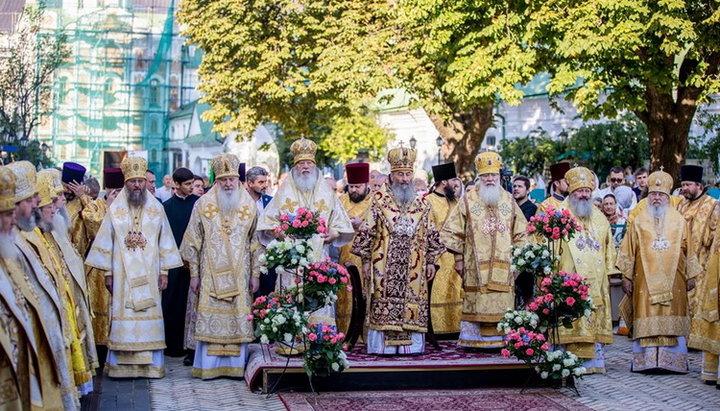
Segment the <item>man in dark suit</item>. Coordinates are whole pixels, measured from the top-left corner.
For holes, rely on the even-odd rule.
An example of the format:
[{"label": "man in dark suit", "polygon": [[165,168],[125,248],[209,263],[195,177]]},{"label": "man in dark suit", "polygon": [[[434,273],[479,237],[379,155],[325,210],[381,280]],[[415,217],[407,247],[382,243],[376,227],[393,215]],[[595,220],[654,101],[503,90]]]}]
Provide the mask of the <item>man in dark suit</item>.
[{"label": "man in dark suit", "polygon": [[[250,195],[256,202],[258,213],[261,214],[266,206],[272,200],[272,196],[266,194],[269,183],[269,173],[265,168],[258,166],[254,166],[245,172],[245,183],[246,189]],[[267,295],[275,289],[276,274],[275,270],[269,270],[268,274],[260,276],[260,287],[255,296]],[[243,173],[241,172],[241,178]]]}]

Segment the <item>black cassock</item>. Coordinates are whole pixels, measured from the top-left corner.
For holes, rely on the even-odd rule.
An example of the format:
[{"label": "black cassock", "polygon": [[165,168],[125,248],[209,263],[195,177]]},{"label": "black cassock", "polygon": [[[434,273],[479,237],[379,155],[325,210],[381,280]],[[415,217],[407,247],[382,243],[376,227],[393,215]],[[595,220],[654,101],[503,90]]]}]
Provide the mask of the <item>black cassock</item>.
[{"label": "black cassock", "polygon": [[[186,354],[183,346],[186,309],[190,279],[190,272],[186,266],[169,270],[168,275],[168,285],[162,296],[162,308],[165,330],[166,354],[170,356],[182,356]],[[195,202],[200,198],[195,195],[190,195],[184,199],[174,195],[163,204],[164,208],[171,227],[176,244],[179,248],[190,219]]]}]

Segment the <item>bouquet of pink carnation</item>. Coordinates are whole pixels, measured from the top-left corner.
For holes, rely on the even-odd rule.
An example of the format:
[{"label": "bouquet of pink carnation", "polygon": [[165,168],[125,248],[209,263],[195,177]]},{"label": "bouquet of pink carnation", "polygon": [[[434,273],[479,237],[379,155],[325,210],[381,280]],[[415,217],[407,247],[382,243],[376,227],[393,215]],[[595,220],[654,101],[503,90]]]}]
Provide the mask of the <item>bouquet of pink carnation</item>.
[{"label": "bouquet of pink carnation", "polygon": [[278,218],[281,224],[274,228],[274,233],[279,234],[283,233],[287,236],[298,239],[308,239],[315,234],[321,234],[327,232],[326,221],[321,217],[319,217],[319,213],[308,210],[300,206],[295,213],[289,213],[281,214]]},{"label": "bouquet of pink carnation", "polygon": [[526,307],[540,317],[541,326],[547,327],[561,324],[567,328],[572,328],[572,322],[583,316],[589,318],[595,308],[592,299],[589,294],[589,287],[583,277],[578,274],[559,271],[543,278],[540,285],[539,296]]},{"label": "bouquet of pink carnation", "polygon": [[334,303],[337,299],[337,292],[345,288],[351,290],[349,273],[345,267],[339,264],[332,262],[329,258],[324,261],[310,263],[303,271],[303,281],[298,287],[300,292],[298,299],[304,300],[306,310],[312,311],[329,304]]},{"label": "bouquet of pink carnation", "polygon": [[281,341],[286,343],[290,343],[294,340],[295,336],[301,334],[306,328],[308,315],[298,310],[296,303],[293,295],[274,292],[266,296],[260,296],[253,302],[251,314],[246,315],[248,321],[255,321],[256,326],[255,335],[261,339],[261,343],[267,344],[272,341]]},{"label": "bouquet of pink carnation", "polygon": [[304,353],[304,367],[307,374],[311,376],[327,376],[332,372],[341,372],[350,366],[345,351],[347,347],[344,343],[344,333],[338,333],[335,327],[324,324],[311,324],[308,328],[305,334],[305,340],[307,345],[307,349]]},{"label": "bouquet of pink carnation", "polygon": [[520,326],[518,329],[512,329],[507,332],[505,336],[506,347],[501,350],[501,355],[507,357],[514,356],[530,365],[544,357],[544,353],[550,349],[549,345],[544,334],[539,332],[530,330]]},{"label": "bouquet of pink carnation", "polygon": [[526,231],[531,234],[539,234],[551,241],[556,241],[562,239],[571,239],[578,232],[582,231],[582,228],[571,214],[569,210],[565,209],[559,210],[550,206],[543,212],[531,217]]}]

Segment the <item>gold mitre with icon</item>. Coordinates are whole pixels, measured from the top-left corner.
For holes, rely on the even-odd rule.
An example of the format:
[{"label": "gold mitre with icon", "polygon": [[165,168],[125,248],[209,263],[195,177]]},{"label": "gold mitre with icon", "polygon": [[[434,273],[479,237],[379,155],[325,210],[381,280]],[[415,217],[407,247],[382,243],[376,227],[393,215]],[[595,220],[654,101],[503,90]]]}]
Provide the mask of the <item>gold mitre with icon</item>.
[{"label": "gold mitre with icon", "polygon": [[239,173],[240,161],[236,155],[229,153],[224,153],[212,158],[211,165],[215,179],[226,177],[239,177]]},{"label": "gold mitre with icon", "polygon": [[595,177],[592,171],[585,167],[576,166],[567,171],[565,175],[565,179],[568,185],[568,191],[573,192],[584,187],[590,190],[595,190]]},{"label": "gold mitre with icon", "polygon": [[671,175],[663,171],[662,166],[661,169],[652,173],[647,179],[648,193],[655,192],[660,192],[666,194],[670,196],[674,181]]},{"label": "gold mitre with icon", "polygon": [[62,182],[62,171],[55,168],[49,168],[44,171],[47,171],[51,173],[53,177],[53,183],[56,194],[57,195],[59,195],[65,192]]},{"label": "gold mitre with icon", "polygon": [[390,172],[403,171],[413,171],[417,153],[415,149],[402,146],[396,148],[390,149],[387,155],[387,159],[390,164]]},{"label": "gold mitre with icon", "polygon": [[489,174],[499,174],[502,167],[502,159],[498,152],[491,151],[487,151],[478,154],[475,159],[475,164],[478,171],[478,175]]},{"label": "gold mitre with icon", "polygon": [[42,170],[37,173],[37,184],[38,194],[40,198],[38,207],[44,207],[51,204],[56,196],[57,197],[56,189],[54,183],[54,177],[49,170]]},{"label": "gold mitre with icon", "polygon": [[15,201],[20,202],[28,198],[33,196],[37,193],[36,178],[36,169],[34,165],[28,161],[22,160],[24,161],[19,161],[8,164],[7,166],[15,175]]},{"label": "gold mitre with icon", "polygon": [[120,167],[123,172],[125,183],[129,180],[139,178],[146,179],[147,165],[147,160],[142,157],[136,156],[128,156],[122,160]]},{"label": "gold mitre with icon", "polygon": [[314,163],[316,162],[315,157],[317,149],[316,143],[311,140],[304,138],[300,138],[292,143],[290,150],[293,155],[293,164],[306,160],[311,161]]},{"label": "gold mitre with icon", "polygon": [[16,178],[14,173],[8,167],[0,167],[0,212],[5,212],[14,210],[16,206],[15,195],[15,186]]}]

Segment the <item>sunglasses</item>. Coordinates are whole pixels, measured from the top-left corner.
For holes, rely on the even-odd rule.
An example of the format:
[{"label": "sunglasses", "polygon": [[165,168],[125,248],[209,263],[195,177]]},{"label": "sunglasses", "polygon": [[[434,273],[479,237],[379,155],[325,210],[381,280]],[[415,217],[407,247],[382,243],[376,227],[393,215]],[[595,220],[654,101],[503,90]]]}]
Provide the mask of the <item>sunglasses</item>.
[{"label": "sunglasses", "polygon": [[610,181],[613,182],[618,182],[618,183],[623,181],[623,179],[619,178],[611,178]]}]

